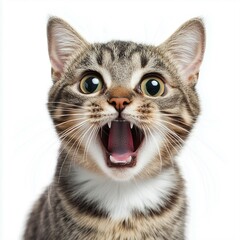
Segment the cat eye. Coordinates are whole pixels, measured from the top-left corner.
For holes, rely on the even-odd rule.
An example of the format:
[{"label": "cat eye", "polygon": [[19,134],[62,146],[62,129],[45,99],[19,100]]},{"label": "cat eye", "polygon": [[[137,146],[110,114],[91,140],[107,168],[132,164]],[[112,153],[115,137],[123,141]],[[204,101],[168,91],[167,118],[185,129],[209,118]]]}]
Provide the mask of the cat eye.
[{"label": "cat eye", "polygon": [[96,93],[102,90],[103,86],[103,82],[100,76],[94,74],[90,74],[85,76],[81,79],[79,86],[80,91],[85,94],[91,94]]},{"label": "cat eye", "polygon": [[140,86],[143,93],[144,94],[148,96],[155,97],[162,96],[164,94],[165,90],[165,85],[163,81],[160,78],[156,77],[147,77],[142,81]]}]

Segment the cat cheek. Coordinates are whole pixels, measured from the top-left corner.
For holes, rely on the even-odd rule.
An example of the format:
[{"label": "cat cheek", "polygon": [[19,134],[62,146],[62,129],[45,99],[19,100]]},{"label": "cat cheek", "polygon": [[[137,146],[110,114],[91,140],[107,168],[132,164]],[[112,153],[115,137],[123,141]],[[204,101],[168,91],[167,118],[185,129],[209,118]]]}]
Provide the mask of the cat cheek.
[{"label": "cat cheek", "polygon": [[184,108],[182,111],[182,117],[186,123],[187,125],[191,125],[193,122],[193,118],[192,117],[186,109]]}]

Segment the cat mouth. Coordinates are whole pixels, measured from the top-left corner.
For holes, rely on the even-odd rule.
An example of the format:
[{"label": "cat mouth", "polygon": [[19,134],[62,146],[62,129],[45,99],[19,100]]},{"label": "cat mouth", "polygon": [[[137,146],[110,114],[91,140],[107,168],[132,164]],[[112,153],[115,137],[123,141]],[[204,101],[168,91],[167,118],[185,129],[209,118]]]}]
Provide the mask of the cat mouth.
[{"label": "cat mouth", "polygon": [[117,119],[111,122],[110,122],[102,127],[99,133],[101,141],[106,153],[106,162],[108,167],[113,168],[119,168],[134,167],[137,162],[137,152],[141,145],[143,141],[144,137],[143,131],[135,125],[123,119]]}]

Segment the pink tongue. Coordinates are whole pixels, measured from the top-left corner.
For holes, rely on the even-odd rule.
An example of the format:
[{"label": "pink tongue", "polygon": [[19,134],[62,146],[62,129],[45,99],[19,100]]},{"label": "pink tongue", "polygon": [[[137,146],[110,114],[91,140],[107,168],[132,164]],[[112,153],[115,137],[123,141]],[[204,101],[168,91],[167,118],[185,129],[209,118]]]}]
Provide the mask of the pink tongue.
[{"label": "pink tongue", "polygon": [[109,133],[108,146],[108,150],[111,156],[113,156],[116,160],[120,162],[123,161],[128,161],[126,160],[130,157],[129,156],[133,155],[134,150],[133,139],[131,131],[129,122],[125,121],[113,121],[111,125],[111,128]]}]

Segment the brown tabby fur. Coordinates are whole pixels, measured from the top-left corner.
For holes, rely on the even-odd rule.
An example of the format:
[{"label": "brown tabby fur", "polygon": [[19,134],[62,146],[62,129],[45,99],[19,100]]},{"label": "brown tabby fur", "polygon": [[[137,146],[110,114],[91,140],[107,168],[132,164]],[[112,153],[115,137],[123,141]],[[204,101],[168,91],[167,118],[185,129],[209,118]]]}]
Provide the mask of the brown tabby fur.
[{"label": "brown tabby fur", "polygon": [[[199,67],[203,57],[205,40],[203,22],[198,18],[190,20],[180,28],[165,42],[158,47],[130,42],[114,41],[103,44],[89,44],[81,37],[65,22],[58,18],[50,18],[48,25],[48,37],[50,58],[52,62],[52,76],[54,83],[49,94],[49,111],[61,140],[61,146],[55,176],[52,183],[35,204],[29,217],[24,235],[24,240],[45,240],[49,239],[84,240],[181,240],[185,239],[186,203],[184,181],[179,171],[175,158],[193,126],[200,111],[199,102],[195,87],[198,77]],[[171,129],[164,139],[164,143],[160,147],[160,156],[156,153],[149,163],[134,177],[135,181],[147,180],[155,177],[169,169],[173,172],[176,182],[164,204],[160,204],[154,209],[150,208],[145,212],[134,210],[129,218],[123,219],[112,219],[107,209],[100,208],[97,201],[87,201],[82,195],[76,196],[76,189],[81,187],[81,182],[78,187],[71,181],[75,166],[85,169],[104,178],[106,174],[92,156],[88,154],[88,148],[83,144],[76,144],[79,140],[78,134],[67,132],[78,123],[77,115],[83,109],[85,116],[92,125],[101,123],[105,113],[105,108],[110,97],[126,97],[131,100],[133,105],[143,126],[152,126],[156,118],[156,113],[160,112],[166,128]],[[145,97],[130,85],[129,80],[138,69],[148,72],[160,72],[164,77],[168,85],[168,91],[165,96],[156,98]],[[93,70],[99,72],[99,69],[106,69],[110,75],[112,80],[111,84],[106,81],[106,92],[92,97],[77,94],[73,86],[79,81],[79,77],[84,71]],[[66,31],[72,40],[69,44],[65,38],[67,47],[73,48],[71,53],[60,52],[58,57],[62,66],[53,61],[51,57],[53,37],[57,32]],[[188,48],[191,42],[184,45],[184,41],[194,41],[184,36],[189,32],[193,33],[190,37],[197,35],[191,54]],[[116,174],[122,174],[116,170]],[[192,63],[197,58],[196,62]]]}]

